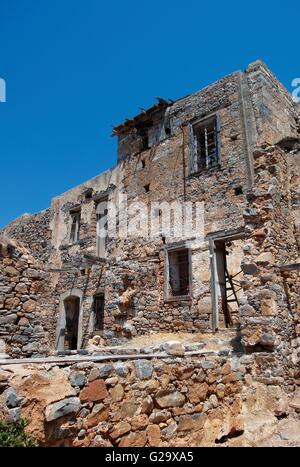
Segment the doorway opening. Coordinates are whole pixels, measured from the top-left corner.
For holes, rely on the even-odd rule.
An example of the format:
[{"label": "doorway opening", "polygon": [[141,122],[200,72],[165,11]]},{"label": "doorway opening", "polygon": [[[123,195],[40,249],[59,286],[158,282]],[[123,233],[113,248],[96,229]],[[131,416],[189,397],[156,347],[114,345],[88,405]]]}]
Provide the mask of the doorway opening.
[{"label": "doorway opening", "polygon": [[212,327],[214,332],[221,328],[237,328],[239,324],[239,318],[238,314],[239,304],[239,300],[242,294],[242,289],[241,282],[243,278],[243,273],[240,266],[243,256],[243,238],[240,236],[217,238],[210,240],[212,280],[211,288],[212,292]]},{"label": "doorway opening", "polygon": [[64,350],[77,350],[78,346],[78,328],[79,324],[80,304],[80,298],[75,296],[66,298],[64,301],[65,312],[66,322],[65,329]]}]

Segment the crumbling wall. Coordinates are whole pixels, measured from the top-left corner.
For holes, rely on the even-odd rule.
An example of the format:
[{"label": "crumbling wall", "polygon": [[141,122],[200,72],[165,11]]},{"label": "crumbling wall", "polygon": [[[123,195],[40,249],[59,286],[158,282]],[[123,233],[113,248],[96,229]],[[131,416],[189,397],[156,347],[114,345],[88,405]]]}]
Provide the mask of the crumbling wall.
[{"label": "crumbling wall", "polygon": [[296,154],[286,154],[280,147],[272,146],[257,149],[254,153],[255,163],[255,178],[253,188],[248,193],[249,206],[245,212],[246,233],[248,238],[244,248],[245,256],[242,262],[242,268],[245,275],[243,283],[244,295],[240,309],[240,315],[242,330],[242,340],[247,351],[259,351],[263,353],[257,358],[258,364],[257,371],[263,380],[273,381],[279,383],[293,384],[296,377],[296,366],[299,361],[299,325],[299,298],[296,293],[299,289],[299,271],[282,272],[280,266],[299,262],[299,251],[297,241],[298,234],[293,213],[291,192],[295,189],[295,177],[293,160]]},{"label": "crumbling wall", "polygon": [[247,75],[247,80],[250,91],[251,100],[254,111],[257,133],[256,145],[258,146],[266,142],[270,145],[278,143],[283,138],[291,136],[297,136],[298,113],[296,108],[296,104],[293,100],[290,94],[266,66],[262,61],[256,61],[248,66],[246,71]]},{"label": "crumbling wall", "polygon": [[27,214],[17,219],[11,223],[2,230],[3,234],[22,243],[30,252],[37,260],[47,262],[50,258],[52,247],[52,234],[50,229],[50,225],[52,213],[50,209],[48,209],[39,213],[31,215]]},{"label": "crumbling wall", "polygon": [[[6,389],[1,396],[1,405],[8,417],[16,417],[16,411],[19,407],[17,415],[29,420],[28,432],[46,446],[136,447],[151,446],[187,446],[214,445],[228,436],[242,435],[244,425],[241,395],[242,383],[247,370],[238,359],[230,359],[219,357],[200,360],[194,357],[178,361],[171,359],[130,360],[123,362],[107,362],[102,364],[88,363],[78,363],[60,368],[54,365],[29,367],[25,365],[17,367],[11,367],[10,386],[15,389],[16,398],[11,397],[12,389]],[[8,404],[14,398],[15,405]]]},{"label": "crumbling wall", "polygon": [[47,277],[41,265],[36,260],[24,247],[17,242],[13,241],[1,236],[0,239],[0,338],[4,344],[2,352],[6,353],[11,358],[17,358],[23,356],[34,356],[49,354],[51,346],[51,342],[47,330],[47,326],[51,319],[51,311],[48,307],[47,298]]}]

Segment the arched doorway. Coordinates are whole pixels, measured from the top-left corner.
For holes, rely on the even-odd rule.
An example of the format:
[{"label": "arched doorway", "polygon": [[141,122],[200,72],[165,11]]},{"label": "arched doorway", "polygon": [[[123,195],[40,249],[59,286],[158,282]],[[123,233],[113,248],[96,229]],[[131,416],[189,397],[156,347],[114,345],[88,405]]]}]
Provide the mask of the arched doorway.
[{"label": "arched doorway", "polygon": [[65,314],[66,320],[65,333],[64,346],[65,350],[77,350],[78,346],[78,331],[80,308],[80,298],[75,296],[64,299]]},{"label": "arched doorway", "polygon": [[67,291],[60,296],[60,304],[57,324],[56,343],[56,347],[57,351],[74,350],[80,349],[82,344],[82,326],[83,304],[83,292],[79,289],[74,288]]}]

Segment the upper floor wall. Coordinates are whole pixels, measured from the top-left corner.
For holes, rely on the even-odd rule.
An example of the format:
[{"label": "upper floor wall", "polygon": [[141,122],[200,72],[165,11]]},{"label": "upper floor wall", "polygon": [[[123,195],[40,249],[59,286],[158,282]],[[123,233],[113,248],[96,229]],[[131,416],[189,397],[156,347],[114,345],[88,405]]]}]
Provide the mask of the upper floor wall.
[{"label": "upper floor wall", "polygon": [[[175,102],[160,99],[157,104],[133,118],[114,128],[114,134],[118,136],[118,158],[119,162],[143,152],[177,134],[184,125],[193,125],[195,121],[208,117],[229,106],[233,95],[237,92],[237,117],[248,131],[247,141],[250,146],[256,146],[266,142],[271,145],[277,143],[282,137],[297,135],[297,125],[298,113],[293,98],[262,61],[257,61],[250,64],[245,72],[237,72],[227,76],[199,91]],[[235,134],[234,127],[231,135]]]}]

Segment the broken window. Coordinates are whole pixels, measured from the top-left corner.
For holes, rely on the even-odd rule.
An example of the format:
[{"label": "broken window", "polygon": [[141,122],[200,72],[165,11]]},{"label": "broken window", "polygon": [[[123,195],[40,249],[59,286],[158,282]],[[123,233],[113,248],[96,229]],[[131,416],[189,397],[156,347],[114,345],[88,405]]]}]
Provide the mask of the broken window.
[{"label": "broken window", "polygon": [[103,330],[104,326],[104,306],[105,302],[104,293],[100,293],[94,296],[94,330]]},{"label": "broken window", "polygon": [[103,200],[97,204],[96,212],[97,230],[97,245],[96,243],[97,256],[104,258],[106,256],[106,252],[108,243],[108,215],[107,200]]},{"label": "broken window", "polygon": [[168,252],[168,268],[169,282],[169,295],[174,297],[181,296],[188,296],[190,293],[190,259],[189,250],[186,248],[180,248]]},{"label": "broken window", "polygon": [[80,237],[80,226],[81,214],[80,210],[72,213],[71,214],[71,220],[72,218],[70,238],[71,243],[75,243],[75,242],[79,241]]},{"label": "broken window", "polygon": [[219,151],[218,128],[218,121],[216,116],[213,116],[202,121],[192,126],[191,145],[192,145],[191,158],[191,172],[195,173],[205,169],[216,167],[219,163]]}]

